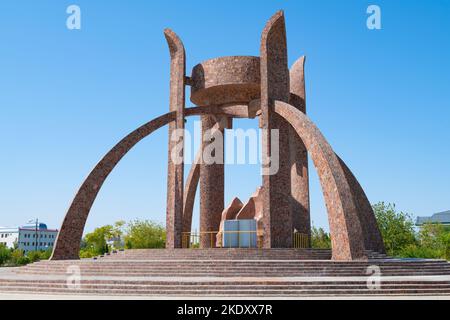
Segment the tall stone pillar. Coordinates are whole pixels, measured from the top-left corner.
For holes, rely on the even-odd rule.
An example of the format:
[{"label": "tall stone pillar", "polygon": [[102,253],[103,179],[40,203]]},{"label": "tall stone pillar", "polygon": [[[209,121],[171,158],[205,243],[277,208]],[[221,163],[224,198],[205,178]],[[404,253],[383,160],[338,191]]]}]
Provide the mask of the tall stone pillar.
[{"label": "tall stone pillar", "polygon": [[224,170],[223,135],[224,131],[223,127],[217,125],[217,119],[215,116],[205,115],[201,117],[202,125],[202,160],[200,166],[200,230],[201,234],[200,239],[200,248],[206,248],[215,247],[216,241],[216,233],[219,229],[222,211],[224,210]]},{"label": "tall stone pillar", "polygon": [[167,28],[164,33],[168,44],[171,58],[170,75],[170,112],[176,112],[176,120],[169,124],[168,172],[167,187],[166,229],[166,248],[181,248],[182,244],[183,195],[184,173],[183,149],[184,137],[182,131],[184,127],[185,89],[185,52],[183,44],[177,35]]},{"label": "tall stone pillar", "polygon": [[[293,127],[289,126],[290,167],[291,169],[291,189],[292,197],[291,202],[293,229],[300,233],[308,235],[308,239],[310,239],[311,233],[310,206],[308,168],[308,157],[307,150],[303,142],[299,137]],[[305,57],[300,57],[293,65],[290,70],[290,96],[289,103],[302,112],[306,114],[305,90],[304,69]]]},{"label": "tall stone pillar", "polygon": [[[265,143],[263,147],[263,188],[263,221],[264,235],[263,247],[271,248],[293,247],[292,231],[291,196],[289,130],[289,123],[273,111],[274,105],[273,100],[289,101],[289,70],[287,64],[287,51],[284,15],[280,10],[267,23],[262,34],[261,45],[261,120]],[[271,129],[279,130],[279,141],[271,141]],[[272,144],[279,142],[279,155],[271,154]],[[274,173],[274,162],[267,164],[269,158],[278,162],[278,171]]]}]

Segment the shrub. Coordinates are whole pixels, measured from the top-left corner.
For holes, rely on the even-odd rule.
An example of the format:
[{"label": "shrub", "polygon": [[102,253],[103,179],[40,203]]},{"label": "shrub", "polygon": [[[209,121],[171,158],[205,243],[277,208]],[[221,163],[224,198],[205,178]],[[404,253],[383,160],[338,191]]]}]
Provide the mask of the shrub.
[{"label": "shrub", "polygon": [[407,213],[397,211],[394,204],[385,204],[383,201],[373,205],[373,208],[380,231],[382,235],[387,253],[393,256],[398,255],[403,249],[410,248],[410,246],[418,244],[416,242],[414,228],[414,224],[411,216]]},{"label": "shrub", "polygon": [[317,228],[313,226],[312,225],[311,234],[311,246],[312,248],[323,249],[331,249],[331,239],[330,234],[326,232],[323,228]]},{"label": "shrub", "polygon": [[446,233],[441,235],[440,238],[441,244],[442,242],[441,253],[441,258],[443,258],[447,260],[450,260],[450,232],[447,231]]},{"label": "shrub", "polygon": [[[82,250],[86,251],[93,256],[101,255],[105,253],[109,252],[109,248],[107,244],[107,239],[113,237],[114,227],[110,225],[106,225],[95,229],[93,232],[86,234],[83,240],[83,246]],[[83,255],[87,255],[84,251]]]},{"label": "shrub", "polygon": [[40,259],[43,260],[48,260],[51,256],[53,249],[54,248],[49,248],[45,251],[43,251],[42,250]]},{"label": "shrub", "polygon": [[80,249],[79,256],[81,258],[90,258],[100,255],[91,248],[83,248],[85,249]]},{"label": "shrub", "polygon": [[30,259],[26,256],[25,256],[23,251],[19,249],[15,249],[11,254],[11,262],[16,265],[25,265],[29,263],[30,263]]},{"label": "shrub", "polygon": [[0,266],[4,264],[10,260],[11,256],[11,250],[4,245],[0,245]]},{"label": "shrub", "polygon": [[35,262],[40,260],[41,258],[41,252],[39,251],[29,251],[26,256],[30,261],[31,262]]},{"label": "shrub", "polygon": [[128,223],[127,234],[125,240],[126,247],[129,249],[134,248],[165,248],[165,243],[166,235],[165,228],[159,224],[148,220],[140,221],[136,220]]},{"label": "shrub", "polygon": [[403,248],[398,252],[397,256],[405,258],[419,258],[436,259],[441,258],[441,251],[438,249],[429,247],[425,247],[416,245],[408,245]]}]

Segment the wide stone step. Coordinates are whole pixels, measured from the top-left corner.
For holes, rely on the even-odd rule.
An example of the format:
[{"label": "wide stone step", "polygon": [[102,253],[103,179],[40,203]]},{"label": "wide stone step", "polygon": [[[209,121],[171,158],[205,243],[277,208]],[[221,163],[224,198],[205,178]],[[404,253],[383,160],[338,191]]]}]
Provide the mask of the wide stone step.
[{"label": "wide stone step", "polygon": [[64,279],[47,280],[43,279],[0,279],[0,292],[16,293],[57,294],[84,295],[132,295],[155,296],[278,296],[341,296],[346,295],[350,296],[371,295],[450,295],[450,281],[404,280],[397,281],[381,279],[381,288],[376,290],[369,290],[366,281],[357,280],[333,281],[327,280],[309,281],[269,280],[262,278],[251,280],[214,280],[210,281],[202,280],[185,281],[129,279],[125,280],[121,279],[101,279],[82,280],[80,288],[75,290],[68,286]]},{"label": "wide stone step", "polygon": [[434,261],[412,261],[408,262],[402,261],[383,260],[375,261],[355,261],[349,262],[327,261],[306,261],[288,260],[284,261],[274,260],[255,261],[247,260],[224,260],[217,259],[213,260],[150,260],[128,261],[107,261],[85,260],[55,261],[45,261],[37,262],[27,266],[65,266],[77,264],[77,265],[96,266],[123,266],[158,265],[191,265],[195,266],[200,265],[241,265],[245,266],[254,265],[282,265],[311,266],[337,266],[341,267],[350,266],[366,266],[370,265],[391,266],[402,266],[406,267],[411,266],[450,266],[450,264],[445,261],[436,260]]},{"label": "wide stone step", "polygon": [[[86,273],[169,273],[181,273],[185,272],[192,273],[210,273],[221,272],[245,274],[249,273],[266,272],[278,272],[283,274],[292,273],[345,273],[366,274],[367,270],[366,268],[309,268],[287,267],[282,268],[270,267],[252,267],[251,270],[244,270],[241,268],[206,267],[202,268],[184,268],[181,270],[178,268],[135,268],[131,270],[122,268],[85,268],[81,267],[79,272]],[[390,273],[397,273],[401,272],[408,273],[436,273],[447,274],[450,270],[450,269],[434,268],[380,268],[380,272],[383,274]],[[66,273],[68,269],[64,268],[31,268],[22,270],[17,273],[25,273],[30,272],[46,274],[47,273]]]},{"label": "wide stone step", "polygon": [[273,289],[261,290],[248,290],[242,289],[236,290],[232,289],[228,290],[221,289],[201,290],[192,289],[184,290],[180,289],[150,290],[146,290],[134,289],[130,290],[124,289],[83,289],[79,290],[51,288],[46,287],[33,289],[12,286],[0,289],[9,293],[32,292],[43,294],[52,294],[59,293],[75,295],[87,294],[108,295],[127,295],[166,296],[235,296],[320,296],[347,295],[351,296],[368,295],[414,295],[418,294],[423,295],[446,295],[450,294],[450,289],[420,289],[420,288],[406,289],[408,288],[371,290],[367,289],[338,289],[332,290],[314,289],[294,290],[285,289],[277,290]]},{"label": "wide stone step", "polygon": [[[350,284],[331,283],[323,284],[310,283],[298,284],[237,284],[233,283],[225,284],[197,284],[194,286],[190,284],[174,284],[170,283],[160,284],[124,284],[106,283],[102,284],[88,283],[81,283],[80,288],[83,289],[126,289],[167,290],[165,289],[191,290],[194,288],[198,290],[230,289],[235,290],[280,290],[284,289],[291,290],[302,290],[311,289],[315,290],[344,289],[368,289],[366,283]],[[18,287],[36,290],[54,288],[61,288],[71,290],[75,290],[69,288],[65,282],[54,283],[52,282],[31,283],[23,282],[0,283],[0,290],[14,287]],[[450,289],[450,283],[442,284],[433,283],[419,284],[410,284],[402,283],[386,284],[382,283],[379,289]]]},{"label": "wide stone step", "polygon": [[[367,285],[367,280],[312,280],[308,279],[302,280],[269,280],[262,278],[253,278],[253,280],[202,280],[195,279],[191,280],[155,280],[150,278],[146,279],[136,279],[130,280],[130,278],[123,279],[121,278],[113,278],[111,279],[87,279],[81,280],[81,284],[110,285],[108,284],[143,285],[169,285],[194,286],[211,285],[215,286],[239,284],[240,285],[284,285],[293,286],[326,285]],[[416,280],[407,278],[405,279],[401,278],[395,280],[381,277],[381,285],[450,285],[450,281],[430,279]],[[31,285],[50,284],[66,284],[66,278],[58,279],[42,279],[38,278],[28,279],[0,279],[0,284],[10,284],[15,283]]]},{"label": "wide stone step", "polygon": [[[450,264],[443,260],[411,259],[392,259],[376,253],[368,253],[371,259],[367,261],[330,261],[331,254],[329,250],[284,249],[226,249],[192,250],[179,249],[173,250],[147,250],[143,249],[121,252],[94,259],[86,259],[66,261],[40,261],[24,267],[11,269],[8,276],[0,276],[0,292],[17,292],[41,294],[60,294],[178,296],[266,296],[270,297],[297,296],[333,296],[346,295],[350,296],[369,295],[450,295]],[[381,273],[381,288],[377,290],[369,290],[367,286],[367,271],[369,266],[379,266]],[[68,266],[79,266],[81,273],[81,290],[74,290],[66,285]],[[399,276],[401,281],[383,280],[388,276]],[[438,278],[421,276],[440,276]]]},{"label": "wide stone step", "polygon": [[129,262],[123,263],[119,262],[107,263],[109,262],[75,261],[64,263],[51,262],[43,263],[36,263],[28,265],[27,267],[64,267],[76,264],[77,265],[89,267],[128,267],[132,266],[136,267],[143,266],[190,266],[194,267],[201,266],[279,266],[319,267],[329,266],[342,268],[343,267],[364,267],[372,265],[376,265],[384,267],[450,267],[450,264],[445,262],[423,263],[417,263],[413,262],[409,263],[404,262],[400,263],[373,262],[355,263],[352,262],[344,263],[318,262],[314,263],[310,263],[295,261],[268,261],[262,262],[240,261],[213,260],[211,261],[176,261],[142,261],[133,263]]},{"label": "wide stone step", "polygon": [[265,259],[293,259],[331,259],[331,250],[303,249],[243,249],[202,249],[198,250],[194,249],[174,249],[170,250],[160,249],[134,249],[103,256],[104,257],[98,258],[102,260],[115,259],[128,259],[126,260],[143,259],[158,258],[162,259],[169,258],[204,258],[208,259],[215,258],[234,258],[245,257],[256,260]]},{"label": "wide stone step", "polygon": [[19,270],[64,270],[71,266],[76,266],[86,270],[107,270],[109,269],[116,270],[120,269],[127,270],[131,267],[134,269],[141,269],[145,270],[152,269],[162,269],[166,270],[175,269],[197,269],[201,268],[214,269],[242,269],[246,268],[263,269],[294,269],[298,270],[302,269],[315,270],[335,270],[367,269],[370,266],[377,266],[384,270],[397,270],[395,269],[408,270],[423,269],[430,270],[450,270],[450,266],[446,265],[436,265],[422,266],[418,265],[404,266],[400,265],[396,266],[374,265],[352,265],[342,266],[328,265],[330,266],[322,265],[285,265],[274,264],[272,265],[239,265],[237,264],[233,265],[223,264],[209,265],[199,264],[195,265],[191,264],[181,264],[177,265],[173,264],[161,265],[151,265],[123,266],[117,265],[116,267],[112,266],[90,265],[75,264],[71,265],[49,266],[43,265],[34,265],[23,268]]},{"label": "wide stone step", "polygon": [[229,263],[225,262],[207,263],[198,263],[190,262],[182,263],[178,262],[172,263],[152,263],[126,264],[86,263],[75,263],[59,264],[48,263],[34,264],[18,269],[17,272],[34,271],[40,271],[44,272],[53,271],[64,271],[70,266],[79,266],[81,270],[88,271],[95,271],[99,270],[104,271],[118,271],[131,269],[135,271],[162,270],[166,271],[195,270],[207,270],[211,271],[220,270],[246,271],[263,270],[278,270],[282,271],[299,270],[322,271],[335,271],[366,270],[370,266],[378,266],[381,271],[395,271],[399,270],[406,271],[445,271],[450,270],[450,264],[446,263],[412,264],[405,263],[387,264],[326,264],[282,263],[275,262],[262,264],[252,263]]},{"label": "wide stone step", "polygon": [[[209,277],[249,277],[253,276],[280,277],[314,277],[318,276],[337,277],[343,277],[366,276],[365,273],[346,272],[334,273],[322,273],[318,274],[313,272],[296,272],[280,274],[276,272],[249,272],[245,273],[215,272],[204,273],[198,272],[175,272],[171,273],[157,272],[145,272],[139,273],[133,272],[97,273],[84,272],[82,276],[115,276],[128,277],[132,276],[137,277],[145,277],[149,276],[160,277],[177,277],[175,276],[194,277],[202,276]],[[446,275],[450,275],[450,272],[384,272],[382,276],[427,276]],[[30,271],[24,274],[37,275],[44,275],[49,273],[42,273]],[[55,275],[66,275],[66,273],[62,272],[60,273],[55,273]]]}]

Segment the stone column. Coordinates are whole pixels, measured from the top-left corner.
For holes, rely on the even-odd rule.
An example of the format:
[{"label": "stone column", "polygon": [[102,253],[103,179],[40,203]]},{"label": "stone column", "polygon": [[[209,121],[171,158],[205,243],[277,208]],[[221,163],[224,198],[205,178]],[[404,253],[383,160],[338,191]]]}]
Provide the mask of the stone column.
[{"label": "stone column", "polygon": [[[307,150],[303,142],[298,136],[294,128],[289,125],[290,169],[291,167],[291,189],[292,197],[291,202],[293,229],[300,233],[308,235],[308,239],[310,239],[311,233],[310,210],[309,188],[308,167],[308,157]],[[293,65],[290,70],[290,96],[289,103],[302,112],[306,114],[305,90],[304,69],[305,57],[300,57]]]},{"label": "stone column", "polygon": [[[267,23],[262,34],[261,44],[261,121],[265,143],[262,150],[264,162],[273,157],[278,156],[278,171],[274,174],[274,163],[269,164],[271,169],[264,163],[263,170],[263,220],[264,235],[263,247],[268,248],[275,248],[292,247],[293,243],[292,231],[291,196],[289,132],[289,123],[273,111],[273,100],[289,101],[289,70],[287,66],[287,50],[284,14],[280,10]],[[279,130],[279,141],[271,141],[271,129]],[[272,144],[279,142],[279,155],[271,154]]]},{"label": "stone column", "polygon": [[168,172],[167,187],[166,229],[166,248],[181,248],[182,244],[183,195],[184,174],[183,147],[184,137],[181,130],[184,129],[185,86],[185,52],[183,44],[176,34],[167,28],[164,33],[168,44],[171,58],[170,75],[170,112],[176,112],[176,120],[169,124]]},{"label": "stone column", "polygon": [[[206,248],[215,247],[216,241],[216,232],[218,232],[220,226],[221,214],[224,209],[224,169],[223,138],[224,128],[217,125],[217,119],[215,116],[205,115],[201,117],[202,125],[202,161],[200,165],[200,230],[201,234],[200,243],[200,248]],[[213,234],[205,232],[215,232]]]}]

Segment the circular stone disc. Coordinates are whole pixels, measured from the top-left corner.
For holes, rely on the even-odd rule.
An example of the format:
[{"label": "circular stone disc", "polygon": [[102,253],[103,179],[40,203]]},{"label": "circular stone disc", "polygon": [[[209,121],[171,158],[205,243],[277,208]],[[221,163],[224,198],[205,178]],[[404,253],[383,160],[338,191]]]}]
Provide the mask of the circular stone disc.
[{"label": "circular stone disc", "polygon": [[195,104],[199,106],[219,105],[233,103],[247,103],[260,97],[260,58],[252,56],[231,56],[217,58],[205,61],[195,66],[192,71],[191,82],[192,80],[191,91],[191,101]]}]

